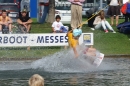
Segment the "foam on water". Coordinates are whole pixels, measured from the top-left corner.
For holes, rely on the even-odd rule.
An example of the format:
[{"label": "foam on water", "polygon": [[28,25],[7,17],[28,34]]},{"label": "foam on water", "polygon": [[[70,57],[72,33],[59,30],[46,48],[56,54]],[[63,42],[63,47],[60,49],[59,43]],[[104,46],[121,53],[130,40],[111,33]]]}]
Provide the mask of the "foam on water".
[{"label": "foam on water", "polygon": [[82,54],[78,57],[80,58],[74,58],[74,54],[72,50],[68,49],[70,50],[61,51],[49,56],[47,56],[43,58],[33,62],[31,65],[32,68],[34,69],[38,69],[38,68],[42,69],[42,67],[44,71],[53,72],[64,72],[68,73],[81,72],[81,73],[86,72],[99,71],[108,70],[112,70],[116,68],[113,66],[111,66],[107,65],[104,61],[99,67],[95,67],[94,64],[93,66],[89,60],[86,60]]}]

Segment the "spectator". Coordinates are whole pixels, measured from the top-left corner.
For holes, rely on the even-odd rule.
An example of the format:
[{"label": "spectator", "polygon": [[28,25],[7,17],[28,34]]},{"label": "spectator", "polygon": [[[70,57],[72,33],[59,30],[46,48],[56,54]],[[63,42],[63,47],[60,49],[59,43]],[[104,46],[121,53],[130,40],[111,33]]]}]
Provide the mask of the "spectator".
[{"label": "spectator", "polygon": [[[93,23],[95,19],[97,17],[93,15],[97,15],[95,13],[99,9],[96,7],[91,8],[88,11],[86,11],[86,15],[88,19],[91,19],[88,22],[88,26],[91,27],[91,30],[95,30],[94,27]],[[94,17],[93,16],[94,16]]]},{"label": "spectator", "polygon": [[113,29],[108,22],[107,20],[106,22],[105,15],[105,14],[103,10],[98,14],[100,15],[96,17],[93,24],[95,25],[95,29],[103,28],[106,34],[107,33],[108,33],[107,27],[111,30],[109,31],[113,31],[111,32],[116,33]]},{"label": "spectator", "polygon": [[2,10],[2,15],[0,17],[0,34],[2,34],[2,30],[5,29],[9,29],[9,32],[11,35],[12,31],[12,19],[11,18],[7,16],[7,14],[6,10]]},{"label": "spectator", "polygon": [[86,0],[67,0],[71,2],[71,25],[72,29],[74,29],[78,27],[82,22],[82,3]]},{"label": "spectator", "polygon": [[41,0],[43,1],[42,5],[44,5],[43,13],[42,17],[40,21],[40,23],[44,23],[46,19],[47,15],[49,12],[49,0]]},{"label": "spectator", "polygon": [[28,86],[44,86],[44,78],[38,74],[34,74],[29,80],[28,84],[30,85]]},{"label": "spectator", "polygon": [[[23,33],[29,33],[31,27],[32,19],[30,17],[26,16],[27,14],[27,13],[26,9],[23,9],[21,13],[22,15],[22,17],[21,15],[17,21],[18,25],[19,23],[18,27],[22,30]],[[24,31],[24,29],[25,29],[25,30]]]},{"label": "spectator", "polygon": [[116,15],[116,27],[118,25],[118,21],[120,13],[120,7],[121,1],[119,0],[111,0],[109,9],[108,10],[107,14],[111,16],[111,24],[113,27],[114,23],[114,15]]},{"label": "spectator", "polygon": [[128,2],[124,4],[127,4],[126,14],[122,14],[125,16],[125,22],[126,22],[130,21],[130,0],[128,0]]},{"label": "spectator", "polygon": [[60,23],[61,18],[58,14],[55,19],[57,20],[54,22],[53,21],[52,28],[53,33],[67,33],[68,31],[68,27],[63,25],[61,21]]}]

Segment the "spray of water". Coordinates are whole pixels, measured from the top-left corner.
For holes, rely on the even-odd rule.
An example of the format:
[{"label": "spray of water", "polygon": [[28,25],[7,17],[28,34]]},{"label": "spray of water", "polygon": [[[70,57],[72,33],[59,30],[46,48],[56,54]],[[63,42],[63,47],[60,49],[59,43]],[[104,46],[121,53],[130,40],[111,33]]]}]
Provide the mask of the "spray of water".
[{"label": "spray of water", "polygon": [[[71,49],[58,52],[52,55],[48,56],[47,56],[43,58],[33,62],[31,65],[32,68],[35,69],[41,68],[45,71],[54,72],[64,72],[68,73],[81,72],[79,73],[87,72],[98,71],[103,70],[107,70],[111,68],[104,63],[102,63],[103,65],[98,67],[94,66],[91,62],[90,60],[86,59],[86,58],[83,54],[82,52],[86,47],[82,45],[81,47],[80,45],[80,50],[78,50],[80,54],[79,58],[74,58],[74,54],[72,50]],[[82,47],[82,51],[81,49]]]},{"label": "spray of water", "polygon": [[81,46],[79,50],[78,49],[80,55],[79,58],[74,58],[74,55],[73,50],[69,49],[65,50],[63,49],[59,52],[55,53],[55,54],[44,57],[41,59],[34,61],[35,62],[29,61],[0,61],[0,71],[5,70],[17,70],[32,69],[36,70],[38,69],[49,72],[72,73],[82,73],[95,72],[111,70],[122,69],[126,69],[130,68],[129,65],[126,65],[129,63],[130,59],[120,58],[104,58],[104,59],[100,66],[99,67],[95,67],[92,63],[91,60],[87,59],[83,54],[83,50],[86,48],[83,44],[83,46]]}]

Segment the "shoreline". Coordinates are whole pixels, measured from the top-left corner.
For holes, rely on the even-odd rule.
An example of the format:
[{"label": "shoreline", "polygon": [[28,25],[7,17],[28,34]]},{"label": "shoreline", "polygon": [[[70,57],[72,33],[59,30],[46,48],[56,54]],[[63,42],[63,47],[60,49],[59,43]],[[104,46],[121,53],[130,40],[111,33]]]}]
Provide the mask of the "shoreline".
[{"label": "shoreline", "polygon": [[[42,57],[40,58],[3,58],[5,57],[1,58],[0,57],[0,61],[26,61],[30,60],[34,61],[35,60],[42,59]],[[130,55],[125,55],[121,54],[123,55],[105,55],[105,58],[130,58]]]}]

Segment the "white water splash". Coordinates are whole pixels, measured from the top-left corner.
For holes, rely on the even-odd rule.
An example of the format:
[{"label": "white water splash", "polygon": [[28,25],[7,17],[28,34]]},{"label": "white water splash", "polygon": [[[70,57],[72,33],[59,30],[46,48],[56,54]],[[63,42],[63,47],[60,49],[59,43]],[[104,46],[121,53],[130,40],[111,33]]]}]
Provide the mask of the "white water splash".
[{"label": "white water splash", "polygon": [[[69,50],[63,50],[52,55],[47,56],[33,62],[31,61],[0,61],[0,71],[7,70],[20,70],[29,69],[33,69],[37,70],[38,69],[49,72],[54,72],[71,73],[80,73],[95,72],[111,70],[124,69],[128,69],[130,68],[129,61],[130,63],[130,59],[124,58],[104,58],[104,59],[100,66],[98,67],[93,66],[89,60],[85,58],[84,59],[84,55],[80,54],[80,57],[78,58],[74,58],[74,54],[72,50],[68,49]],[[82,46],[83,50],[85,48],[85,46]],[[81,54],[82,50],[78,52],[80,52]]]},{"label": "white water splash", "polygon": [[[104,63],[103,63],[98,67],[94,67],[96,66],[92,65],[90,61],[85,58],[84,57],[81,53],[79,57],[80,58],[74,58],[74,54],[72,50],[67,50],[65,51],[58,52],[52,55],[44,57],[44,58],[38,60],[33,62],[31,65],[32,68],[34,69],[38,69],[38,68],[42,69],[43,67],[44,71],[53,72],[60,72],[64,73],[62,72],[69,73],[79,72],[82,73],[86,72],[99,71],[107,70],[116,69],[111,66],[109,67],[110,66]],[[85,46],[84,47],[85,49]]]}]

